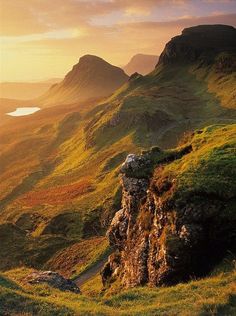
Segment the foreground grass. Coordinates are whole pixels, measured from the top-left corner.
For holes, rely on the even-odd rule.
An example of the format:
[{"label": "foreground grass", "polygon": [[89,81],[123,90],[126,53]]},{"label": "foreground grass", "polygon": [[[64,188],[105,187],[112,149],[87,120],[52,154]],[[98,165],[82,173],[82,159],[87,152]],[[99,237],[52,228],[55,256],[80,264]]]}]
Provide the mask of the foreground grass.
[{"label": "foreground grass", "polygon": [[[90,280],[86,291],[86,285],[83,286],[84,292],[83,296],[67,292],[61,292],[44,285],[36,286],[30,286],[24,283],[23,276],[27,270],[18,271],[21,276],[21,281],[17,280],[13,281],[5,275],[0,275],[0,315],[15,315],[19,313],[27,313],[27,315],[95,315],[128,315],[132,316],[140,315],[144,316],[155,315],[194,315],[235,315],[236,311],[236,271],[232,270],[227,272],[217,272],[218,274],[199,280],[194,280],[188,283],[170,287],[156,288],[151,288],[145,287],[126,290],[116,294],[108,293],[105,295],[95,291],[89,293],[94,296],[88,296],[88,288],[100,289],[100,280],[98,277],[94,278],[92,283]],[[17,275],[17,273],[9,272],[8,275]]]}]

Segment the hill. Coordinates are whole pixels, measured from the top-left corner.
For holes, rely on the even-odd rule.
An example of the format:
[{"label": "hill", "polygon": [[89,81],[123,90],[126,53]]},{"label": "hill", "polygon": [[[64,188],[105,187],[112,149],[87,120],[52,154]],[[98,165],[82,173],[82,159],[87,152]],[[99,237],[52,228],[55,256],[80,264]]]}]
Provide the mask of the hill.
[{"label": "hill", "polygon": [[[81,285],[82,295],[58,290],[46,284],[29,284],[26,279],[33,269],[23,268],[12,269],[0,274],[0,315],[9,314],[26,313],[30,315],[51,315],[55,313],[59,315],[151,315],[155,314],[162,315],[234,315],[236,310],[235,299],[235,258],[229,250],[236,244],[234,231],[235,223],[235,159],[234,150],[236,142],[236,124],[211,126],[197,131],[188,137],[180,147],[174,150],[162,151],[156,147],[149,151],[144,151],[140,157],[148,158],[149,162],[145,169],[140,167],[140,162],[123,166],[126,176],[137,180],[141,184],[153,174],[150,184],[150,192],[145,204],[145,199],[133,203],[135,198],[140,198],[141,189],[137,194],[130,182],[126,188],[133,190],[131,197],[128,190],[124,190],[124,208],[128,202],[131,207],[125,210],[130,211],[129,223],[131,238],[123,239],[125,217],[121,217],[119,233],[114,231],[112,243],[119,241],[118,251],[110,257],[109,263],[117,271],[107,279],[111,286],[103,288],[99,274]],[[195,263],[195,268],[200,269],[204,263],[204,273],[206,262],[213,264],[214,268],[208,276],[197,278],[192,275],[190,281],[173,286],[151,287],[145,286],[128,289],[122,288],[121,275],[126,281],[132,276],[136,282],[140,280],[140,274],[145,275],[145,268],[141,261],[156,266],[156,270],[169,276],[172,268],[171,283],[175,281],[173,272],[188,263],[188,269],[182,269],[185,273],[189,271],[189,263]],[[68,277],[73,272],[73,262],[79,262],[79,267],[83,269],[85,262],[94,264],[90,256],[98,251],[105,239],[92,239],[67,247],[66,251],[60,250],[52,260],[54,268]],[[139,234],[143,234],[143,238],[150,238],[152,248],[148,252],[148,260],[142,251],[146,251],[143,243],[137,238]],[[152,194],[161,198],[162,213],[154,212]],[[187,230],[180,229],[182,236],[182,249],[175,233],[178,225],[185,223]],[[124,253],[120,263],[118,254],[122,249],[122,242],[126,242],[129,255]],[[154,247],[160,246],[153,241],[156,237],[161,244],[160,257],[155,256]],[[22,242],[20,230],[15,228],[15,237]],[[201,234],[204,238],[199,238],[199,231],[195,226],[203,223]],[[34,259],[34,247],[30,246],[30,260]],[[154,213],[159,217],[159,225],[155,225]],[[162,229],[162,235],[156,234],[152,229]],[[126,261],[127,270],[118,266]],[[140,229],[133,230],[132,224],[139,225]],[[149,273],[150,277],[154,276],[150,281],[155,281],[154,273]],[[155,257],[162,266],[155,265]],[[188,208],[183,208],[189,198]],[[182,150],[191,146],[192,151]],[[184,276],[179,269],[177,276]],[[185,218],[179,218],[181,210]],[[192,254],[192,258],[184,257]],[[201,195],[201,201],[196,197]],[[177,264],[180,258],[182,264]],[[109,237],[113,236],[109,230]],[[128,245],[133,242],[132,247]]]},{"label": "hill", "polygon": [[109,96],[111,94],[128,80],[128,77],[123,70],[110,64],[101,58],[93,55],[86,55],[81,57],[79,61],[65,77],[63,81],[58,84],[53,85],[49,91],[38,100],[39,103],[44,105],[61,103],[72,103],[84,101],[90,99],[101,98]]},{"label": "hill", "polygon": [[[235,102],[235,41],[230,34],[235,34],[235,28],[225,26],[205,27],[199,30],[202,35],[208,33],[209,43],[212,33],[217,49],[209,51],[208,46],[201,46],[201,52],[191,61],[186,53],[181,63],[175,59],[176,53],[169,54],[169,45],[177,51],[188,51],[190,41],[195,41],[194,29],[183,31],[182,35],[168,43],[155,70],[146,76],[137,75],[133,76],[111,96],[104,101],[75,103],[67,107],[58,104],[54,107],[46,108],[28,117],[11,118],[0,129],[0,181],[1,185],[0,196],[0,221],[2,246],[0,250],[1,270],[17,267],[22,264],[39,268],[50,267],[50,263],[55,264],[56,252],[60,252],[60,258],[64,258],[63,253],[67,254],[83,240],[91,237],[104,235],[107,228],[116,211],[120,210],[121,200],[121,191],[118,179],[118,170],[128,153],[136,153],[151,146],[158,146],[163,150],[176,146],[183,135],[196,129],[201,131],[206,125],[236,123]],[[69,271],[79,271],[76,261],[72,263],[66,261]],[[64,82],[70,83],[69,77],[74,79],[73,71]],[[13,245],[13,249],[9,253],[9,239]],[[195,46],[193,45],[188,56],[192,56]],[[65,96],[71,101],[68,89]],[[185,43],[186,32],[189,34]],[[98,60],[99,65],[105,62]],[[183,39],[179,45],[179,38]]]},{"label": "hill", "polygon": [[157,65],[158,59],[159,57],[155,55],[137,54],[133,56],[127,65],[123,67],[124,70],[126,74],[130,75],[129,76],[136,72],[142,75],[146,75],[152,71],[153,71],[156,65]]}]

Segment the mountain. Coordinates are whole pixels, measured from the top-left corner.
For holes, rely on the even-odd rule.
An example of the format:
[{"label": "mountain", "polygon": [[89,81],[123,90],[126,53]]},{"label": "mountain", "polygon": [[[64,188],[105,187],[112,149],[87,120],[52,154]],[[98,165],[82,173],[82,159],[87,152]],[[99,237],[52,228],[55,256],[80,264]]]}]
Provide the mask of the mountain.
[{"label": "mountain", "polygon": [[133,56],[127,65],[123,67],[124,70],[126,74],[130,75],[129,76],[136,72],[140,74],[145,75],[149,73],[153,70],[154,70],[157,63],[159,57],[155,55],[137,54],[134,56]]},{"label": "mountain", "polygon": [[81,57],[79,61],[65,77],[63,81],[58,84],[53,85],[50,90],[37,100],[44,105],[61,103],[73,103],[86,100],[106,97],[111,94],[128,80],[128,77],[123,70],[110,64],[101,58],[93,55],[86,55]]},{"label": "mountain", "polygon": [[[191,27],[183,30],[182,34],[173,38],[166,46],[159,59],[159,64],[168,64],[180,62],[184,62],[185,63],[198,61],[207,64],[214,62],[214,59],[222,53],[225,52],[231,53],[235,53],[235,28],[231,26],[223,25],[199,25],[201,26]],[[231,70],[235,70],[235,64],[231,65]]]},{"label": "mountain", "polygon": [[[145,77],[139,76],[132,76],[127,84],[123,86],[121,90],[109,99],[103,110],[93,117],[93,123],[87,129],[87,146],[94,145],[104,146],[104,135],[109,135],[110,139],[120,140],[126,135],[132,135],[132,139],[135,144],[142,147],[148,147],[154,145],[158,145],[163,148],[175,146],[183,133],[189,130],[220,122],[225,123],[234,121],[236,116],[235,89],[236,30],[231,26],[200,26],[184,30],[181,35],[172,39],[166,46],[154,71]],[[208,39],[198,46],[199,38]]]},{"label": "mountain", "polygon": [[[170,201],[179,210],[178,199],[169,200],[172,191],[169,182],[164,180],[173,170],[176,179],[182,182],[188,193],[191,187],[195,189],[197,196],[201,193],[220,205],[225,204],[227,183],[234,188],[234,174],[229,167],[234,165],[233,151],[235,130],[232,124],[236,122],[235,87],[235,65],[236,57],[235,29],[227,26],[200,26],[184,30],[182,34],[168,43],[155,70],[146,76],[134,74],[127,82],[127,76],[120,70],[126,82],[110,96],[100,101],[76,103],[69,107],[59,104],[62,83],[52,88],[58,91],[55,106],[48,107],[28,117],[9,118],[5,124],[0,126],[0,181],[1,185],[0,196],[0,269],[5,271],[23,266],[39,269],[55,270],[68,277],[75,277],[89,270],[96,263],[101,263],[108,255],[110,250],[103,237],[114,216],[121,208],[122,190],[119,181],[120,166],[128,154],[149,153],[151,146],[159,159],[159,153],[164,158],[163,173],[157,174],[160,160],[152,168],[163,183],[163,188],[146,167],[135,174],[135,183],[139,183],[139,177],[143,177],[143,172],[147,171],[151,181],[157,182],[157,189],[163,189],[160,193],[161,202]],[[84,67],[79,63],[85,75],[88,66],[88,77],[72,76],[74,70],[62,81],[68,85],[78,78],[82,88],[83,78],[91,78],[91,61]],[[144,218],[140,226],[135,226],[137,218],[129,225],[145,229],[149,235],[149,223],[153,223],[152,218],[138,207],[137,214]],[[67,88],[64,97],[68,102],[77,99],[77,90]],[[188,149],[192,147],[193,151],[182,151],[178,144],[183,137],[189,139]],[[185,202],[190,200],[195,211],[198,207],[198,199],[191,200],[188,194],[181,199]],[[129,267],[133,261],[139,270],[134,253],[130,251]],[[177,229],[177,223],[173,221],[173,227],[167,221],[165,230]],[[138,236],[128,246],[137,250]],[[208,38],[200,45],[195,44],[196,38]],[[219,215],[218,209],[209,214],[210,221],[214,215]],[[173,193],[179,194],[181,188],[173,186]],[[228,227],[228,213],[222,212]],[[218,226],[213,226],[211,233],[216,235]],[[126,273],[127,286],[133,282]],[[165,252],[171,255],[165,242],[163,243]],[[166,210],[171,215],[170,220],[175,219],[170,208]],[[154,276],[156,281],[160,271],[155,271]],[[208,224],[205,218],[199,225]],[[183,224],[188,228],[185,216]],[[195,136],[200,138],[191,138],[195,129]],[[144,199],[139,202],[146,207]],[[112,266],[110,273],[115,277]],[[86,80],[86,87],[92,85]],[[163,239],[170,236],[163,233]],[[162,265],[163,269],[173,267]],[[117,268],[122,267],[118,261]],[[120,244],[123,248],[123,237]],[[156,239],[158,246],[161,241]],[[165,261],[165,256],[159,259]]]},{"label": "mountain", "polygon": [[46,81],[34,82],[1,82],[0,85],[0,99],[10,99],[23,100],[34,99],[40,96],[48,90],[52,85],[53,84],[57,83],[61,80],[58,78],[54,78]]}]

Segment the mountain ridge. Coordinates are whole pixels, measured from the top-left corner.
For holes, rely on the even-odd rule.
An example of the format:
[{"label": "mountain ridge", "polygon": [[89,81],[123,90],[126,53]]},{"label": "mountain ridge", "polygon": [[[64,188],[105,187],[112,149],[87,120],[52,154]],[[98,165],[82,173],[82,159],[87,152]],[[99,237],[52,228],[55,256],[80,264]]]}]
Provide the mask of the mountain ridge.
[{"label": "mountain ridge", "polygon": [[[129,153],[137,153],[152,146],[158,146],[163,149],[169,149],[176,146],[183,135],[187,137],[194,129],[201,130],[207,125],[232,123],[236,121],[234,92],[235,74],[227,63],[228,58],[235,60],[234,54],[227,52],[227,56],[216,56],[214,61],[209,64],[203,63],[198,59],[189,64],[159,64],[154,71],[146,76],[135,76],[128,81],[106,99],[94,104],[86,103],[76,103],[71,107],[57,104],[53,107],[42,110],[28,118],[13,119],[0,129],[0,143],[2,151],[0,158],[0,165],[1,198],[4,202],[4,207],[1,207],[0,218],[1,223],[11,222],[7,227],[1,224],[1,240],[5,240],[0,250],[0,257],[4,258],[1,262],[1,269],[7,269],[10,260],[12,268],[17,267],[19,263],[43,269],[51,269],[50,260],[58,251],[65,262],[65,273],[79,270],[75,261],[66,262],[71,255],[74,259],[80,251],[81,240],[103,235],[115,213],[121,207],[121,192],[118,180],[118,172],[121,164]],[[11,234],[19,237],[10,253],[8,247]],[[66,271],[67,263],[71,269]]]},{"label": "mountain ridge", "polygon": [[158,62],[158,59],[159,57],[155,55],[141,54],[135,54],[130,60],[127,65],[124,66],[123,69],[129,76],[135,73],[136,72],[142,75],[146,75],[152,71],[155,67]]},{"label": "mountain ridge", "polygon": [[113,93],[117,89],[128,80],[128,77],[121,68],[111,65],[102,58],[92,55],[85,55],[80,58],[78,63],[74,65],[71,71],[67,73],[63,80],[58,84],[53,85],[45,95],[44,95],[38,100],[40,104],[47,105],[59,103],[72,103],[85,101],[89,99],[102,98],[106,97]]},{"label": "mountain ridge", "polygon": [[221,25],[200,25],[193,27],[187,28],[183,30],[181,35],[172,38],[166,45],[159,59],[158,65],[162,64],[166,64],[180,62],[193,62],[202,58],[205,62],[209,63],[213,62],[215,56],[221,52],[225,52],[236,53],[235,42],[236,34],[236,30],[233,26]]}]

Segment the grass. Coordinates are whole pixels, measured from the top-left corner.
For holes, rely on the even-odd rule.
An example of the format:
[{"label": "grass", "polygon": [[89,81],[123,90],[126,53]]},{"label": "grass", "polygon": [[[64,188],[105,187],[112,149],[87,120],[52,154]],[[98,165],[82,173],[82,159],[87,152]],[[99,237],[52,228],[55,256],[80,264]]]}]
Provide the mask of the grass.
[{"label": "grass", "polygon": [[229,198],[233,197],[236,191],[236,172],[236,162],[235,158],[236,150],[236,124],[230,125],[216,125],[205,128],[200,132],[195,134],[191,142],[193,150],[190,154],[175,162],[166,166],[163,171],[163,176],[171,175],[171,177],[176,177],[180,194],[192,194],[195,192],[204,192],[207,194],[214,194],[223,198]]},{"label": "grass", "polygon": [[[23,281],[25,274],[29,273],[29,270],[18,271],[17,274],[22,276],[13,282],[8,278],[16,277],[16,271],[11,271],[7,273],[8,279],[11,284],[18,284],[19,288],[12,288],[7,285],[0,285],[0,299],[2,312],[17,313],[29,313],[29,315],[105,315],[141,316],[162,315],[168,316],[181,315],[187,316],[202,315],[210,316],[215,315],[234,315],[236,310],[236,302],[235,297],[236,285],[236,271],[232,268],[225,273],[219,266],[216,274],[206,278],[197,280],[193,280],[187,283],[169,287],[154,288],[144,287],[126,290],[118,293],[100,293],[101,281],[97,276],[82,287],[83,295],[78,295],[67,292],[61,292],[45,285],[35,286],[27,284]],[[5,275],[0,278],[6,278]]]},{"label": "grass", "polygon": [[[217,73],[215,64],[209,69],[196,66],[181,66],[159,67],[152,73],[140,79],[130,81],[117,91],[108,99],[97,105],[93,104],[77,105],[44,109],[30,119],[26,117],[0,128],[0,145],[3,149],[0,159],[1,170],[0,175],[1,188],[0,193],[0,225],[7,222],[16,223],[23,214],[37,215],[38,220],[31,226],[31,217],[25,217],[24,226],[17,226],[23,231],[20,238],[14,240],[12,256],[8,250],[8,244],[3,241],[0,253],[1,262],[10,262],[14,257],[14,267],[22,263],[31,264],[24,259],[26,254],[31,255],[33,250],[34,263],[38,266],[46,264],[55,253],[80,241],[81,239],[104,234],[115,212],[120,207],[120,198],[114,203],[119,185],[118,173],[119,167],[127,153],[138,153],[142,150],[154,145],[164,148],[175,146],[183,133],[194,128],[198,129],[213,123],[232,123],[236,117],[235,111],[227,109],[227,95],[230,95],[230,108],[232,108],[232,89],[235,85],[234,73]],[[214,186],[214,178],[208,171],[209,180]],[[182,177],[183,186],[189,183]],[[220,170],[224,171],[222,165],[216,165]],[[227,188],[227,178],[222,184]],[[10,238],[4,232],[4,238]],[[39,262],[40,255],[43,259]]]},{"label": "grass", "polygon": [[105,237],[94,237],[83,241],[76,243],[71,246],[57,252],[50,260],[47,264],[52,270],[57,271],[66,277],[70,277],[74,278],[81,274],[89,269],[102,259],[109,251],[108,242]]}]

